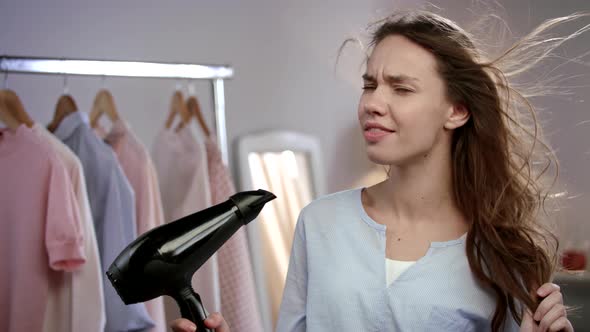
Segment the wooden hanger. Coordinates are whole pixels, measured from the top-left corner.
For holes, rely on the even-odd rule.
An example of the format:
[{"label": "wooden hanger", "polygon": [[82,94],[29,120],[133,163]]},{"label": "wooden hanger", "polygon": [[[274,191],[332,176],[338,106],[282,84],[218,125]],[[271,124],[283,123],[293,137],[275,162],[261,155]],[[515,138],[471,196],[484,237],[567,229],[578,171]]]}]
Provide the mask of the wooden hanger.
[{"label": "wooden hanger", "polygon": [[92,128],[96,128],[98,126],[98,122],[100,118],[103,114],[107,115],[112,123],[114,123],[121,118],[120,117],[117,111],[112,94],[106,89],[101,89],[97,94],[94,100],[92,109],[89,116],[90,120],[90,124]]},{"label": "wooden hanger", "polygon": [[2,89],[0,92],[0,120],[5,123],[8,127],[12,129],[16,129],[19,125],[24,124],[28,127],[32,127],[34,125],[32,120],[25,110],[23,105],[19,97],[14,91],[6,89]]},{"label": "wooden hanger", "polygon": [[181,117],[181,120],[177,126],[175,130],[178,131],[183,128],[189,123],[191,118],[191,114],[185,104],[183,96],[181,91],[176,91],[173,95],[170,106],[169,114],[165,125],[168,130],[171,127],[175,117],[177,115]]},{"label": "wooden hanger", "polygon": [[206,123],[202,114],[198,100],[195,96],[190,96],[188,99],[187,104],[187,108],[189,111],[191,115],[195,115],[206,137],[210,137],[210,131]]},{"label": "wooden hanger", "polygon": [[60,96],[56,104],[54,116],[51,122],[47,127],[48,131],[54,132],[58,127],[62,120],[68,115],[74,112],[79,111],[75,101],[72,96],[68,94],[63,94],[65,95]]}]

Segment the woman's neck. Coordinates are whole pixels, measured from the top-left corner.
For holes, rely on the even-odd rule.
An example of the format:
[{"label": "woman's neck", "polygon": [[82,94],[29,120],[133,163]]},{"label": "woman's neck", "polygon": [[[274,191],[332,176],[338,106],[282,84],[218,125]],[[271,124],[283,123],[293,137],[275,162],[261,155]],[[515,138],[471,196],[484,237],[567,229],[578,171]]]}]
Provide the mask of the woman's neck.
[{"label": "woman's neck", "polygon": [[455,203],[452,179],[452,164],[449,153],[431,153],[417,162],[402,166],[390,166],[389,178],[375,187],[379,198],[375,200],[376,208],[391,215],[394,220],[410,222],[419,221],[432,221],[449,218],[454,219],[458,218],[461,214]]}]

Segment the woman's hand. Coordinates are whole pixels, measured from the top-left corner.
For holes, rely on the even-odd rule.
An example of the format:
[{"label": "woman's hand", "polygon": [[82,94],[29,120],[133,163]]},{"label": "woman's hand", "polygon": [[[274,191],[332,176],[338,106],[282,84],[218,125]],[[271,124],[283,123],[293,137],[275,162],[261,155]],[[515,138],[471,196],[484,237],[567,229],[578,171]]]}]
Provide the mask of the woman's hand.
[{"label": "woman's hand", "polygon": [[[210,328],[215,329],[216,332],[230,332],[229,326],[220,313],[213,313],[207,317],[204,322],[207,327]],[[171,327],[174,332],[196,332],[196,325],[187,319],[182,318],[174,320],[171,324]]]},{"label": "woman's hand", "polygon": [[567,318],[566,308],[563,303],[563,296],[558,285],[551,283],[546,283],[537,290],[537,295],[544,298],[533,316],[528,310],[524,315],[520,330],[522,332],[532,332],[561,331],[572,332],[574,331],[570,321]]}]

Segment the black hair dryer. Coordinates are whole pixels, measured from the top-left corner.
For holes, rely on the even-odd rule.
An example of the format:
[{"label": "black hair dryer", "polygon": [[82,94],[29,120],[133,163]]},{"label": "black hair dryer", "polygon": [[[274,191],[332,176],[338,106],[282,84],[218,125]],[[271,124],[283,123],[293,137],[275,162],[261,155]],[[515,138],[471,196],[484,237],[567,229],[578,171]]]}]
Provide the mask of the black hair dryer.
[{"label": "black hair dryer", "polygon": [[190,320],[196,324],[199,332],[212,331],[205,327],[203,322],[206,317],[206,313],[199,296],[191,287],[191,277],[240,227],[255,219],[266,203],[277,197],[273,194],[264,190],[238,192],[224,202],[153,229],[141,235],[121,252],[111,265],[106,273],[113,286],[126,305],[147,301],[162,295],[168,295],[175,299],[180,308],[182,317]]}]

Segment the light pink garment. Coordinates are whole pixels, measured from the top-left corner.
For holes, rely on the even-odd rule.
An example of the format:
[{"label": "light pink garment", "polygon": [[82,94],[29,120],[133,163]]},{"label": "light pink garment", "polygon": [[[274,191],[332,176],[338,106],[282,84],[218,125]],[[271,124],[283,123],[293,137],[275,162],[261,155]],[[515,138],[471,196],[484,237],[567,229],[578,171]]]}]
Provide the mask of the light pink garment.
[{"label": "light pink garment", "polygon": [[[256,295],[256,289],[245,229],[242,226],[218,251],[218,259],[221,293],[222,313],[233,332],[240,332],[263,331],[262,322]],[[215,142],[208,138],[205,142],[207,154],[211,196],[213,205],[226,201],[236,191],[228,170],[222,161],[220,152]]]},{"label": "light pink garment", "polygon": [[43,331],[50,332],[86,331],[91,332],[102,332],[106,322],[102,281],[102,275],[94,226],[88,200],[83,169],[77,156],[64,144],[43,127],[36,123],[32,129],[42,140],[50,145],[65,166],[73,187],[73,189],[80,215],[81,228],[84,238],[84,248],[87,259],[86,263],[77,271],[70,273],[62,273],[58,272],[52,273],[49,289],[49,293]]},{"label": "light pink garment", "polygon": [[[105,142],[109,144],[115,152],[122,168],[135,193],[136,207],[137,232],[138,236],[154,228],[164,224],[164,220],[159,187],[153,164],[146,149],[131,131],[124,121],[119,120],[114,123],[110,131],[104,138]],[[159,297],[146,303],[147,310],[155,325],[156,326],[148,331],[153,332],[165,332],[167,324],[164,311],[164,304],[163,297]]]},{"label": "light pink garment", "polygon": [[23,125],[13,131],[5,129],[0,130],[0,172],[2,179],[0,189],[0,256],[0,310],[0,331],[42,331],[47,301],[48,287],[50,269],[57,270],[72,271],[78,269],[85,262],[84,243],[77,204],[67,172],[63,164],[37,135]]},{"label": "light pink garment", "polygon": [[[203,142],[197,141],[191,133],[189,127],[178,131],[164,129],[158,133],[152,148],[152,154],[160,185],[166,221],[170,222],[208,207],[212,204],[209,189],[206,152]],[[194,275],[192,279],[192,287],[200,296],[205,307],[209,312],[222,311],[221,304],[217,263],[217,255],[213,255]],[[168,320],[180,317],[178,306],[167,298],[166,309]]]},{"label": "light pink garment", "polygon": [[102,139],[105,139],[109,132],[103,127],[102,127],[99,122],[96,127],[93,128],[93,131],[96,135],[97,136]]}]

